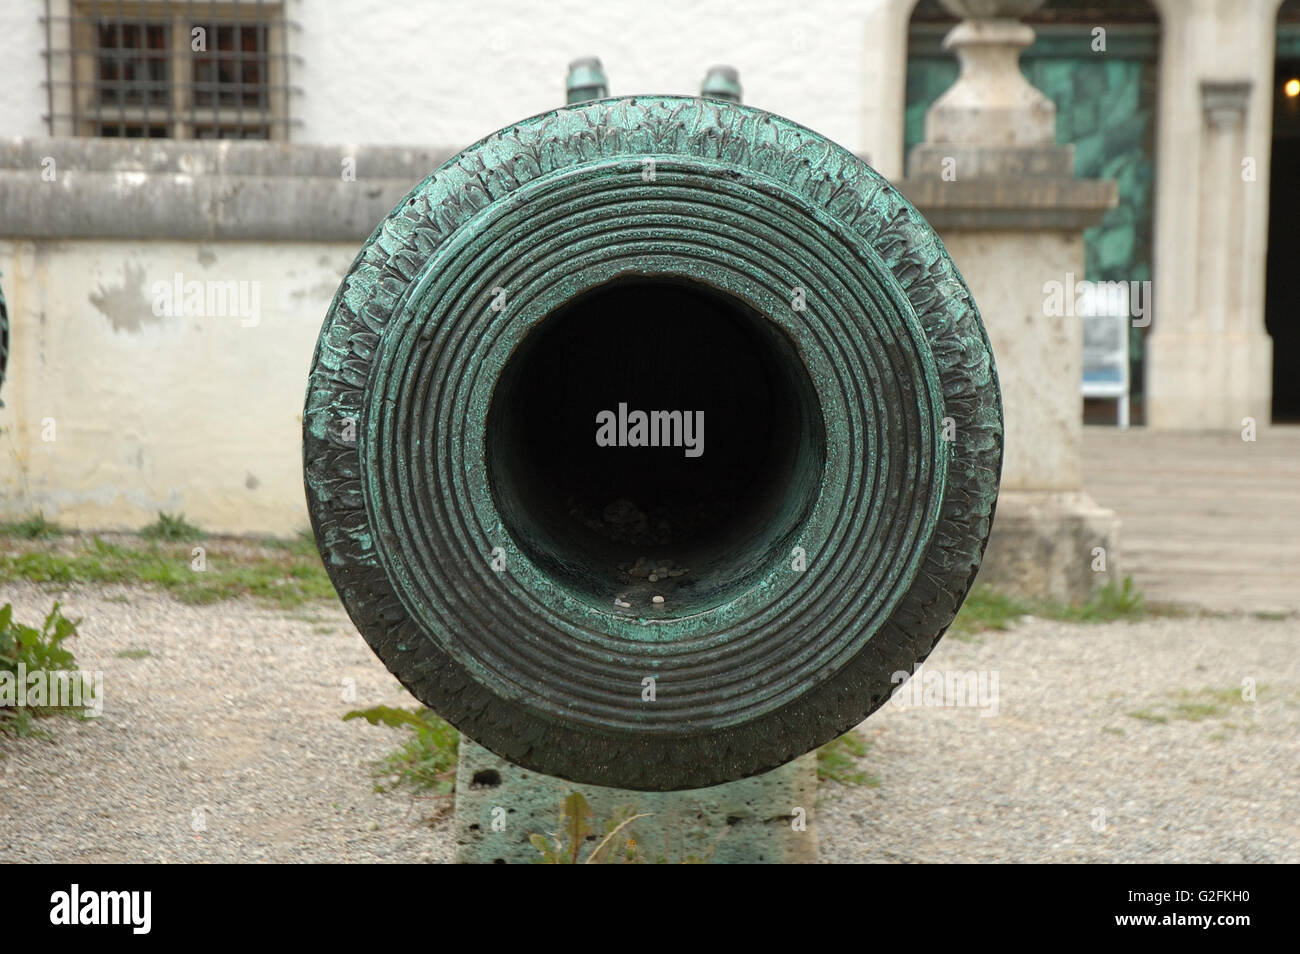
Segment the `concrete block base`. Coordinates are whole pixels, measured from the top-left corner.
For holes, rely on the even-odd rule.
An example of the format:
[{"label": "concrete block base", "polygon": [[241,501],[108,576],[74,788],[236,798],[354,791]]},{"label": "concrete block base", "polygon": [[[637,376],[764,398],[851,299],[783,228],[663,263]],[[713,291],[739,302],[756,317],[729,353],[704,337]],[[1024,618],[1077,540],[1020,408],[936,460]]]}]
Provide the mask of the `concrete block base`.
[{"label": "concrete block base", "polygon": [[[1115,513],[1099,506],[1084,492],[1003,491],[1000,496],[989,544],[977,580],[1013,594],[1031,598],[1046,597],[1062,601],[1084,601],[1106,582],[1122,578],[1119,566],[1119,520]],[[1104,547],[1104,570],[1095,550]]]},{"label": "concrete block base", "polygon": [[[634,791],[580,784],[526,770],[461,736],[454,819],[458,863],[536,863],[541,857],[528,838],[535,833],[549,835],[559,830],[562,800],[572,791],[581,791],[594,812],[591,828],[599,833],[582,848],[580,858],[586,858],[604,836],[606,822],[626,806],[635,806],[635,813],[653,812],[620,831],[610,848],[623,851],[632,839],[642,860],[679,862],[688,855],[707,857],[708,863],[814,863],[819,860],[813,819],[816,797],[816,764],[813,752],[766,774],[708,788],[665,793]],[[793,824],[801,808],[807,827],[799,831]]]}]

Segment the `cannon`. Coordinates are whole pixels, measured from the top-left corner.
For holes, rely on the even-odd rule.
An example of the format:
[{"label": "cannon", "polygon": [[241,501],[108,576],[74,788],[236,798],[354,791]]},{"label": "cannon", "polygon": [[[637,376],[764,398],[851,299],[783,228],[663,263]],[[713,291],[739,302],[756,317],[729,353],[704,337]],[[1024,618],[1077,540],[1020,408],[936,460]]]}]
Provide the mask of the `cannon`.
[{"label": "cannon", "polygon": [[316,543],[348,613],[375,653],[415,697],[476,741],[517,765],[573,781],[653,792],[710,786],[770,770],[861,723],[930,652],[953,619],[978,570],[996,507],[1004,434],[992,350],[970,292],[933,230],[899,192],[852,152],[785,118],[741,104],[735,73],[710,73],[715,96],[608,96],[598,61],[579,61],[566,105],[492,133],[443,164],[406,195],[365,242],[329,307],[312,362],[304,415],[304,481]]}]

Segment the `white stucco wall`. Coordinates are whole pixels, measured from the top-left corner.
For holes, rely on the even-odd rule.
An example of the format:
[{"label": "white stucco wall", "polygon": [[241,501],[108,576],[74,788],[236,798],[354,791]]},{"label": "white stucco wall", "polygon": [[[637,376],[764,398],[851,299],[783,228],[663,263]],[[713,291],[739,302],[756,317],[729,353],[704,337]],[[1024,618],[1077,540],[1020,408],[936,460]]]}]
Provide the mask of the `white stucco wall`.
[{"label": "white stucco wall", "polygon": [[48,111],[46,91],[41,84],[47,79],[42,52],[46,48],[44,28],[39,19],[44,13],[44,3],[40,0],[4,0],[0,5],[0,89],[0,136],[42,136],[48,134],[48,127],[42,116]]},{"label": "white stucco wall", "polygon": [[[863,139],[863,103],[876,99],[882,48],[894,39],[874,26],[881,12],[916,0],[748,0],[741,4],[724,0],[611,0],[595,4],[587,0],[479,0],[473,3],[315,0],[286,0],[288,16],[301,27],[291,34],[291,51],[304,61],[291,70],[291,81],[304,92],[292,101],[291,114],[303,123],[290,136],[294,141],[466,145],[517,119],[562,104],[567,63],[580,55],[600,55],[609,74],[612,93],[696,93],[708,66],[721,62],[739,67],[747,102],[789,116],[858,151],[871,149]],[[0,135],[44,135],[45,89],[43,0],[5,0],[0,5],[0,62],[5,63],[5,81],[0,84]]]},{"label": "white stucco wall", "polygon": [[470,3],[393,4],[387,0],[361,0],[346,4],[290,2],[291,15],[303,24],[294,47],[306,60],[293,79],[305,89],[295,111],[305,124],[297,135],[308,141],[469,143],[517,119],[563,104],[566,64],[582,54],[602,57],[614,94],[655,93],[696,94],[708,66],[721,61],[739,68],[747,103],[784,114],[854,149],[863,149],[860,115],[868,50],[865,29],[868,13],[886,0],[748,0],[743,4],[722,0],[612,0],[549,0],[545,3],[493,0]]},{"label": "white stucco wall", "polygon": [[[301,415],[308,369],[325,310],[357,249],[352,243],[229,243],[0,240],[0,265],[11,322],[11,359],[0,411],[0,519],[19,519],[37,510],[63,525],[102,529],[134,529],[153,521],[158,511],[183,512],[190,521],[209,531],[290,534],[307,526],[301,468]],[[259,282],[257,324],[250,310],[228,315],[157,317],[151,295],[155,281],[172,282],[178,270],[184,280]]]}]

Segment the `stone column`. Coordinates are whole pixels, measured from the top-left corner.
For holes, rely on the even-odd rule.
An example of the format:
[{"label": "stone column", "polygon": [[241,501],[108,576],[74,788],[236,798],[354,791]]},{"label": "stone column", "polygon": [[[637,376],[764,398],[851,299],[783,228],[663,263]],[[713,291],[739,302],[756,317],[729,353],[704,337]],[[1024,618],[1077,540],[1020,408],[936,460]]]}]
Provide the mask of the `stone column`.
[{"label": "stone column", "polygon": [[945,6],[964,19],[944,39],[962,63],[958,81],[933,104],[926,118],[926,140],[913,149],[901,188],[934,225],[971,288],[992,342],[1003,394],[1006,432],[1002,485],[994,527],[980,579],[1025,595],[1070,600],[1085,599],[1101,582],[1118,577],[1118,521],[1112,512],[1098,507],[1082,489],[1082,324],[1071,307],[1063,315],[1048,305],[1050,282],[1070,290],[1085,277],[1083,229],[1097,223],[1118,198],[1114,182],[1073,178],[1073,146],[1055,144],[1055,105],[1025,79],[1018,66],[1020,52],[1033,41],[1034,31],[1014,18],[1035,9],[1043,0],[944,0]]},{"label": "stone column", "polygon": [[1149,427],[1167,429],[1240,429],[1246,416],[1263,425],[1270,421],[1272,392],[1272,340],[1265,330],[1263,310],[1268,217],[1275,23],[1278,0],[1153,0],[1161,15],[1160,108],[1157,151],[1153,326],[1147,338],[1146,416]]}]

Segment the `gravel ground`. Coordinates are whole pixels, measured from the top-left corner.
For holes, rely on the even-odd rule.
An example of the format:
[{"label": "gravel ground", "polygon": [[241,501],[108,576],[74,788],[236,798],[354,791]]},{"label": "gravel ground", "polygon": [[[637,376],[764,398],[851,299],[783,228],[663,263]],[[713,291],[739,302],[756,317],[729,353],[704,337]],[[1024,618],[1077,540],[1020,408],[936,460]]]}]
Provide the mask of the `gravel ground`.
[{"label": "gravel ground", "polygon": [[[1237,616],[1083,625],[1034,620],[1005,632],[984,633],[976,643],[945,639],[927,663],[926,670],[998,672],[998,715],[982,717],[977,708],[885,707],[858,730],[874,744],[863,765],[881,780],[878,789],[823,787],[819,835],[824,861],[934,862],[1300,862],[1300,622]],[[1242,679],[1255,679],[1257,702],[1241,702]],[[1169,718],[1164,724],[1133,716],[1134,712]]]},{"label": "gravel ground", "polygon": [[[1300,660],[1297,621],[1239,616],[1087,626],[1036,620],[968,642],[945,640],[925,668],[930,672],[997,672],[997,715],[982,716],[978,707],[887,706],[859,730],[873,745],[861,767],[881,780],[878,788],[825,785],[815,817],[824,861],[1300,862]],[[104,715],[91,721],[43,720],[54,741],[0,739],[0,856],[7,861],[449,861],[453,847],[449,820],[431,821],[433,803],[404,793],[376,794],[367,767],[401,740],[399,732],[340,719],[350,708],[412,704],[332,603],[285,613],[240,600],[193,608],[143,589],[77,587],[59,596],[68,614],[85,618],[74,647],[81,668],[105,672]],[[0,593],[25,623],[42,617],[54,597],[32,585],[17,584]],[[1253,705],[1236,700],[1244,677],[1256,680],[1258,699]],[[120,658],[119,651],[149,649],[143,659]],[[346,679],[355,679],[355,701],[343,699]]]},{"label": "gravel ground", "polygon": [[[11,862],[299,862],[450,861],[449,820],[429,824],[435,803],[403,793],[375,794],[369,766],[404,739],[404,731],[340,719],[347,710],[381,704],[412,705],[411,699],[364,644],[339,605],[326,603],[286,613],[241,600],[192,607],[143,589],[77,587],[59,596],[66,615],[85,619],[71,645],[81,669],[104,671],[103,715],[82,721],[57,718],[40,720],[55,740],[1,738],[0,857]],[[5,585],[0,602],[13,601],[15,618],[30,624],[48,612],[53,596],[30,584]],[[143,659],[119,658],[118,651],[149,649]],[[355,701],[344,700],[345,679],[355,679]]]}]

